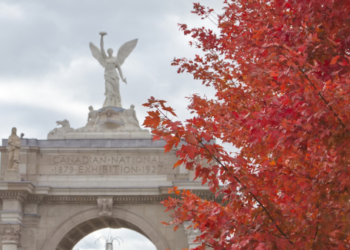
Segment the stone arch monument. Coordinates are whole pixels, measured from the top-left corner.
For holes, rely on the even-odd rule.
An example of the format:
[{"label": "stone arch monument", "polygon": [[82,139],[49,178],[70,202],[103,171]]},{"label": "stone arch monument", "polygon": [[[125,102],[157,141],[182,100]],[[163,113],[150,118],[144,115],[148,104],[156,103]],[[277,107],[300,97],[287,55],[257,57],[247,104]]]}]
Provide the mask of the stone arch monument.
[{"label": "stone arch monument", "polygon": [[85,126],[77,129],[71,128],[69,121],[65,119],[57,122],[61,126],[49,132],[47,140],[27,139],[18,137],[14,128],[9,139],[4,139],[0,147],[1,157],[0,201],[0,250],[71,250],[74,245],[87,234],[102,228],[129,228],[142,234],[152,241],[158,250],[180,250],[195,246],[193,240],[198,232],[181,228],[174,233],[172,226],[164,227],[159,221],[171,221],[160,202],[168,197],[168,189],[175,185],[182,189],[190,189],[205,199],[214,199],[207,187],[193,181],[193,174],[181,166],[173,170],[173,164],[177,161],[176,150],[164,155],[164,141],[152,141],[149,131],[141,128],[133,105],[128,109],[122,108],[119,90],[119,75],[123,82],[127,82],[120,67],[136,45],[137,40],[133,40],[122,45],[116,58],[109,49],[106,55],[103,46],[103,37],[107,34],[101,31],[101,50],[91,43],[90,47],[93,55],[105,69],[106,99],[102,108],[96,110],[89,106],[88,120]]}]

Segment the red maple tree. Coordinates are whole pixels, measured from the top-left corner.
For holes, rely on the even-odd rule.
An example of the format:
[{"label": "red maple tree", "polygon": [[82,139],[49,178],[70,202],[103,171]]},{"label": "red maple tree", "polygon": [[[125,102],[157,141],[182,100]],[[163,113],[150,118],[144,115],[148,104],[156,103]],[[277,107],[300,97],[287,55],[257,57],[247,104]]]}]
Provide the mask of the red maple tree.
[{"label": "red maple tree", "polygon": [[[226,0],[222,14],[217,15],[218,34],[204,27],[190,29],[184,24],[179,25],[182,31],[193,38],[191,45],[203,51],[203,56],[196,55],[194,59],[175,59],[172,65],[179,66],[178,73],[187,72],[215,90],[215,98],[211,99],[194,94],[190,98],[189,108],[194,117],[183,122],[160,118],[167,111],[175,115],[172,108],[165,106],[165,101],[152,98],[144,105],[153,109],[145,121],[145,125],[153,129],[155,139],[163,138],[167,143],[164,151],[168,151],[181,141],[185,142],[177,152],[179,159],[175,166],[184,164],[187,169],[195,171],[195,176],[208,184],[211,191],[224,199],[222,203],[200,199],[189,191],[173,188],[179,199],[169,198],[163,204],[171,211],[175,229],[185,221],[190,221],[202,232],[197,241],[203,244],[196,249],[205,249],[206,245],[218,250],[227,249],[350,249],[350,153],[350,3],[345,0]],[[209,141],[219,139],[238,148],[240,152],[235,155],[228,154],[220,145]],[[194,13],[204,18],[210,18],[213,13],[212,9],[204,7],[194,3]]]}]

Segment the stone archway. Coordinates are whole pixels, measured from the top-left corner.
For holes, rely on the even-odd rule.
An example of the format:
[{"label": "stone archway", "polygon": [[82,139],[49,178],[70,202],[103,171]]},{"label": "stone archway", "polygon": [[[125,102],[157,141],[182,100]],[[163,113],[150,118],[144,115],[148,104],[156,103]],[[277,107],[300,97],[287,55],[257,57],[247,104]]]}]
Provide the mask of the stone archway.
[{"label": "stone archway", "polygon": [[[189,247],[189,233],[182,227],[174,233],[173,227],[164,227],[158,222],[170,220],[169,214],[160,203],[169,197],[168,189],[176,185],[181,189],[187,189],[192,190],[203,199],[213,199],[212,195],[206,186],[202,186],[200,182],[192,182],[193,173],[182,168],[172,169],[177,160],[176,151],[172,151],[165,155],[162,141],[154,142],[150,139],[127,138],[129,139],[82,139],[48,140],[22,139],[20,180],[14,181],[6,175],[8,166],[8,149],[6,139],[4,145],[0,146],[1,158],[1,174],[4,178],[4,182],[0,189],[0,215],[2,222],[0,226],[0,230],[7,233],[0,236],[0,244],[3,250],[33,249],[38,250],[68,250],[86,235],[96,230],[108,227],[125,227],[140,233],[145,236],[160,250],[168,249],[179,250]],[[101,201],[107,198],[107,203]],[[8,242],[8,238],[14,239]]]},{"label": "stone archway", "polygon": [[169,249],[166,239],[158,229],[143,217],[132,211],[119,207],[114,207],[112,217],[98,217],[98,208],[91,208],[80,212],[72,216],[55,229],[53,231],[47,239],[42,248],[42,250],[52,249],[59,250],[65,250],[72,249],[75,244],[80,241],[83,237],[92,232],[107,227],[118,228],[122,227],[130,229],[140,233],[146,237],[156,246],[157,250]]}]

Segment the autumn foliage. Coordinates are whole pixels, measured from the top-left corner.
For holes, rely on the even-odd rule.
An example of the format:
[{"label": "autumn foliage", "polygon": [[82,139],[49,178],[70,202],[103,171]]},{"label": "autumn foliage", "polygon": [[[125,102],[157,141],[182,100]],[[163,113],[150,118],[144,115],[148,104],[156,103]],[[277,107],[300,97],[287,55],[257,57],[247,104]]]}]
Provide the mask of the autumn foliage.
[{"label": "autumn foliage", "polygon": [[[215,91],[215,99],[209,99],[195,94],[190,97],[189,109],[194,117],[182,123],[171,117],[165,117],[166,111],[174,114],[173,109],[166,106],[165,101],[150,98],[146,105],[152,109],[144,124],[152,129],[155,139],[163,138],[167,142],[165,152],[177,146],[181,141],[185,142],[177,152],[179,159],[176,165],[184,164],[187,169],[195,171],[196,176],[209,185],[211,191],[223,199],[223,203],[200,199],[189,191],[177,191],[178,199],[169,198],[164,204],[172,213],[172,224],[176,227],[189,220],[202,232],[198,241],[203,243],[201,249],[210,246],[216,249],[350,249],[350,15],[350,0],[226,0],[222,14],[217,15],[209,8],[194,3],[194,13],[204,18],[209,18],[218,25],[218,34],[204,27],[190,29],[184,24],[179,25],[184,34],[192,37],[191,45],[201,50],[201,54],[192,59],[175,59],[172,64],[177,66],[179,73],[188,72]],[[209,141],[219,139],[238,148],[240,153],[230,155],[218,144]]]}]

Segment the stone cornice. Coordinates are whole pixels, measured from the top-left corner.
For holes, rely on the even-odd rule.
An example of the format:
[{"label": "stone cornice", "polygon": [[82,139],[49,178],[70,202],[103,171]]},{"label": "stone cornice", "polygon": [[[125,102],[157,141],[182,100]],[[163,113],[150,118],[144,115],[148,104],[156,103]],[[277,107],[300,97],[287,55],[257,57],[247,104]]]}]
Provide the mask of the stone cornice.
[{"label": "stone cornice", "polygon": [[45,196],[47,197],[43,197],[42,203],[50,203],[69,204],[96,204],[97,200],[97,197],[95,196]]},{"label": "stone cornice", "polygon": [[[100,195],[98,196],[87,195],[85,196],[77,196],[61,195],[57,196],[45,195],[29,195],[23,192],[1,191],[0,194],[0,199],[19,199],[25,203],[50,204],[96,204],[98,197],[104,197]],[[179,197],[172,194],[162,194],[160,195],[120,195],[112,196],[113,198],[114,204],[155,204],[160,202],[170,197],[174,198]],[[216,198],[210,191],[193,191],[193,193],[203,199],[220,201],[222,197]]]},{"label": "stone cornice", "polygon": [[[54,204],[52,203],[59,204],[96,204],[98,197],[105,197],[100,195],[98,196],[50,196],[30,195],[25,202],[32,203],[34,202],[44,204]],[[157,204],[163,201],[169,197],[176,198],[180,197],[173,194],[161,195],[135,195],[113,196],[107,196],[113,198],[114,205],[123,204]],[[207,191],[193,191],[196,195],[203,199],[220,201],[221,197],[216,198],[211,192]]]},{"label": "stone cornice", "polygon": [[40,204],[43,201],[44,195],[28,195],[26,200],[24,201],[27,203],[36,203]]},{"label": "stone cornice", "polygon": [[[156,204],[170,197],[179,197],[172,194],[168,194],[168,189],[172,187],[154,187],[140,188],[136,187],[132,188],[70,188],[56,188],[39,186],[35,186],[29,182],[0,182],[0,199],[15,199],[27,203],[33,203],[40,204],[44,203],[69,204],[96,204],[97,198],[102,195],[113,197],[114,204]],[[191,188],[185,188],[191,191],[202,199],[221,201],[222,199],[222,195],[217,198],[209,191],[207,187],[203,186],[199,183],[186,181],[184,182],[173,183],[182,189],[185,185]]]},{"label": "stone cornice", "polygon": [[12,182],[4,181],[0,181],[0,191],[23,191],[29,193],[33,193],[35,189],[35,186],[30,182],[26,181]]},{"label": "stone cornice", "polygon": [[[107,138],[103,139],[52,139],[48,140],[26,139],[21,139],[21,145],[24,147],[40,147],[41,149],[46,148],[61,148],[59,149],[68,148],[100,148],[98,149],[107,148],[114,148],[118,149],[123,148],[163,148],[165,144],[164,140],[153,141],[152,138],[115,138],[113,139]],[[2,147],[8,146],[8,139],[2,139]]]},{"label": "stone cornice", "polygon": [[[11,183],[7,182],[0,182],[0,199],[16,199],[28,203],[80,203],[89,204],[96,203],[96,197],[102,194],[113,196],[113,200],[117,203],[123,204],[132,203],[158,203],[163,200],[172,195],[167,194],[170,187],[127,188],[92,188],[91,190],[84,188],[66,188],[36,187],[29,182],[15,182]],[[221,197],[217,198],[206,188],[198,185],[192,182],[192,186],[191,191],[202,199],[215,200],[221,200]]]},{"label": "stone cornice", "polygon": [[0,199],[14,199],[19,200],[23,202],[26,201],[28,194],[26,192],[22,191],[0,191]]}]

